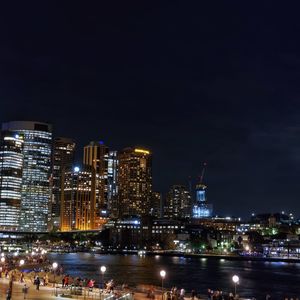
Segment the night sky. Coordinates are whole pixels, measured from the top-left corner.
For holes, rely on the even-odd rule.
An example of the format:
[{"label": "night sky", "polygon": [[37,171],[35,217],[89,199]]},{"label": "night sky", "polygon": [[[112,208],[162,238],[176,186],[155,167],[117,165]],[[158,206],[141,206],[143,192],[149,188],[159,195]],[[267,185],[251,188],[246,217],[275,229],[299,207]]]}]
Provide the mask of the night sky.
[{"label": "night sky", "polygon": [[203,162],[208,162],[204,180],[208,187],[208,198],[218,214],[247,217],[253,212],[291,211],[300,217],[300,28],[299,9],[278,1],[207,1],[183,2],[171,1],[158,4],[152,1],[99,2],[81,1],[81,6],[75,1],[21,1],[0,9],[0,122],[12,120],[35,120],[52,122],[55,136],[73,137],[78,143],[77,161],[81,159],[83,146],[91,140],[103,140],[112,150],[134,145],[145,146],[153,151],[153,169],[154,189],[165,193],[172,184],[187,184],[190,175],[194,185],[201,172]]}]

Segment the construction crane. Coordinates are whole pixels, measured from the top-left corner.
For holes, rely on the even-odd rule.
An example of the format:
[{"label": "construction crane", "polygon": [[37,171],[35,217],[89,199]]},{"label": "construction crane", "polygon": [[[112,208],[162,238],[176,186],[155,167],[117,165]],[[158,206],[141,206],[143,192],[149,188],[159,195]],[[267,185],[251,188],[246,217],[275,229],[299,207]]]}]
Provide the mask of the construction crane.
[{"label": "construction crane", "polygon": [[197,189],[204,189],[207,187],[203,184],[204,174],[205,176],[205,171],[207,164],[208,163],[204,162],[203,165],[202,171],[199,182],[197,185]]},{"label": "construction crane", "polygon": [[204,162],[202,171],[200,179],[200,184],[203,184],[203,180],[205,172],[206,164],[207,166],[206,162]]}]

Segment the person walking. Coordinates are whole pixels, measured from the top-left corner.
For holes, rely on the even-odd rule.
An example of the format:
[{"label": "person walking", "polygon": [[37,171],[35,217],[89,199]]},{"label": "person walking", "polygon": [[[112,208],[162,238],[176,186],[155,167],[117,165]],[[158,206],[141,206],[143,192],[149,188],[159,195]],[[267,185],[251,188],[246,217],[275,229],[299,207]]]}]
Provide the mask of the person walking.
[{"label": "person walking", "polygon": [[25,284],[27,283],[25,283],[23,288],[22,291],[24,295],[24,299],[26,299],[28,292],[29,287]]},{"label": "person walking", "polygon": [[39,290],[40,284],[40,282],[41,284],[40,279],[38,275],[35,280],[36,288],[36,290]]},{"label": "person walking", "polygon": [[194,300],[196,295],[196,293],[194,289],[191,291],[191,300]]},{"label": "person walking", "polygon": [[6,293],[6,300],[11,300],[11,298],[12,294],[11,289],[8,289]]}]

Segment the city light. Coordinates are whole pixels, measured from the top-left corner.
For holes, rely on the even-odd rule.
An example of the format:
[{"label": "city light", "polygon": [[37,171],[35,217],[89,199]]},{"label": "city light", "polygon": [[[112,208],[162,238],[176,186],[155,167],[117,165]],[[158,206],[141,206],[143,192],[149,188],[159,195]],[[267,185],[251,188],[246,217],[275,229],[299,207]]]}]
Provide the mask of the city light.
[{"label": "city light", "polygon": [[164,279],[166,275],[166,271],[165,270],[161,270],[160,272],[160,276]]},{"label": "city light", "polygon": [[58,263],[57,262],[53,262],[52,266],[55,271],[58,266]]},{"label": "city light", "polygon": [[235,274],[232,278],[232,279],[234,283],[234,294],[236,297],[236,293],[237,287],[236,288],[238,281],[239,283],[239,277],[236,275]]},{"label": "city light", "polygon": [[238,283],[239,281],[239,277],[236,275],[235,274],[232,278],[232,279],[234,283]]},{"label": "city light", "polygon": [[137,153],[150,154],[150,151],[142,149],[135,149],[134,151]]}]

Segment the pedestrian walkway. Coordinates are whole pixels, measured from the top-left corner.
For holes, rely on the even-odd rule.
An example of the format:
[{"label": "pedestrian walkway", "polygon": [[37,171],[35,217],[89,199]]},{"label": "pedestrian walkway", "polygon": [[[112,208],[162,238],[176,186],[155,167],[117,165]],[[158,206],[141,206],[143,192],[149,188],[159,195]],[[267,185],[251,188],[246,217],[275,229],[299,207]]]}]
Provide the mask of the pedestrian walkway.
[{"label": "pedestrian walkway", "polygon": [[[28,293],[24,294],[24,283],[16,282],[16,280],[13,284],[11,300],[49,300],[54,299],[58,300],[62,299],[66,300],[67,299],[92,300],[133,300],[132,293],[113,294],[109,294],[103,293],[98,289],[94,289],[91,291],[87,288],[81,290],[79,295],[74,289],[70,288],[61,288],[61,286],[57,286],[53,287],[52,285],[48,286],[40,286],[40,290],[36,290],[36,287],[30,282],[26,282],[26,284],[29,288],[28,289]],[[9,280],[1,277],[0,282],[0,299],[6,299],[6,293],[8,289],[9,285]],[[144,300],[136,295],[135,299],[140,300]]]}]

